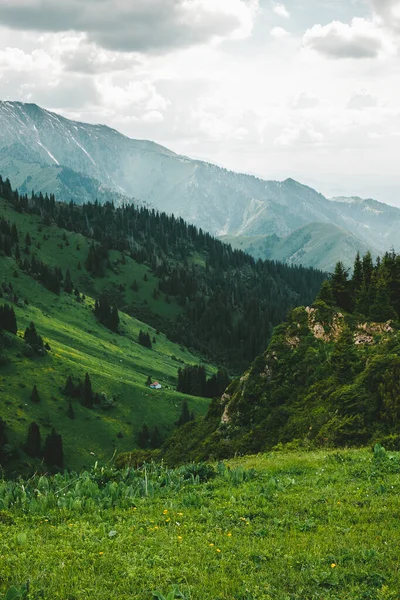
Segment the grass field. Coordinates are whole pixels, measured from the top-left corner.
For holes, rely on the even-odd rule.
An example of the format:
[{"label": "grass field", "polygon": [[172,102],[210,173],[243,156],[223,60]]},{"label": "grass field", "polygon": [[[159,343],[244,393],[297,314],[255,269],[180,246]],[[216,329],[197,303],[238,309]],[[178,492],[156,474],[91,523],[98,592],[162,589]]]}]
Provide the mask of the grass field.
[{"label": "grass field", "polygon": [[15,483],[0,483],[0,591],[30,580],[30,598],[81,600],[110,600],[115,599],[150,600],[155,589],[165,596],[177,585],[186,600],[398,600],[400,587],[398,552],[400,541],[399,509],[400,475],[400,455],[379,449],[374,454],[369,450],[358,450],[304,453],[274,453],[239,459],[215,466],[215,478],[208,467],[196,470],[188,466],[174,471],[155,465],[135,472],[114,473],[100,468],[76,478],[72,475],[32,480],[23,487]]},{"label": "grass field", "polygon": [[[97,458],[110,459],[115,452],[132,450],[136,443],[136,435],[145,421],[150,428],[158,425],[164,433],[170,431],[179,416],[184,396],[175,391],[178,368],[188,364],[198,364],[200,359],[178,345],[171,343],[164,334],[121,312],[120,334],[113,333],[97,323],[93,313],[94,298],[100,291],[126,283],[126,303],[141,308],[145,301],[147,308],[164,319],[178,313],[180,307],[171,300],[170,304],[153,298],[152,293],[157,282],[146,266],[139,264],[127,257],[125,265],[121,264],[108,271],[104,278],[91,279],[83,267],[89,243],[83,236],[68,233],[69,247],[65,247],[64,232],[56,227],[43,227],[38,232],[39,222],[35,217],[19,214],[0,201],[0,213],[17,225],[21,243],[29,231],[33,248],[40,240],[40,249],[35,250],[39,258],[49,265],[60,265],[64,272],[69,266],[72,279],[86,295],[84,303],[76,303],[75,296],[62,293],[58,296],[50,292],[18,268],[13,258],[0,257],[1,281],[11,282],[20,299],[29,299],[29,304],[14,304],[20,336],[7,352],[9,363],[0,367],[0,414],[10,427],[10,442],[19,446],[25,441],[29,423],[35,421],[40,425],[43,439],[53,426],[62,434],[66,466],[76,469],[92,464]],[[72,402],[76,418],[72,421],[66,417],[69,400],[61,393],[69,374],[84,380],[86,371],[90,375],[93,391],[106,394],[116,399],[116,407],[108,411],[86,409],[77,402]],[[38,333],[50,344],[51,350],[45,357],[25,358],[23,351],[25,345],[21,338],[29,321],[34,321]],[[206,413],[208,400],[189,397],[189,408],[199,415]],[[141,329],[149,332],[156,341],[151,351],[138,344],[138,336]],[[148,375],[162,383],[163,390],[152,391],[145,385]],[[37,386],[42,401],[34,405],[30,399],[33,385]],[[128,284],[136,278],[140,290],[133,293]],[[111,262],[117,259],[119,253],[111,253]],[[216,369],[207,364],[209,375]],[[80,261],[82,265],[81,271],[76,267]]]}]

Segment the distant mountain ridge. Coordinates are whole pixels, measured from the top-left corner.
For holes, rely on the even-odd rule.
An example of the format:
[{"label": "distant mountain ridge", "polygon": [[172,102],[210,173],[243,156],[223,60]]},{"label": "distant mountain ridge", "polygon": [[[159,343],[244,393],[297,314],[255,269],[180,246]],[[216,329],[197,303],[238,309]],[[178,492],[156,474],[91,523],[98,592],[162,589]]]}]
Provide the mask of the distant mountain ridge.
[{"label": "distant mountain ridge", "polygon": [[[398,229],[400,225],[400,209],[371,200],[337,198],[330,200],[311,188],[288,178],[285,182],[266,181],[250,175],[235,173],[211,164],[179,155],[153,142],[131,139],[104,125],[93,125],[72,121],[35,105],[16,102],[0,102],[0,172],[9,177],[21,191],[40,190],[44,193],[54,192],[62,200],[84,201],[98,199],[101,203],[112,194],[116,203],[123,202],[125,198],[137,198],[163,211],[174,214],[217,236],[277,236],[284,239],[303,226],[313,224],[325,224],[343,229],[356,238],[362,252],[366,247],[382,252],[398,245]],[[283,261],[288,252],[288,248],[283,248],[276,258]],[[336,254],[340,252],[341,236],[338,236]],[[304,249],[305,262],[309,253]]]}]

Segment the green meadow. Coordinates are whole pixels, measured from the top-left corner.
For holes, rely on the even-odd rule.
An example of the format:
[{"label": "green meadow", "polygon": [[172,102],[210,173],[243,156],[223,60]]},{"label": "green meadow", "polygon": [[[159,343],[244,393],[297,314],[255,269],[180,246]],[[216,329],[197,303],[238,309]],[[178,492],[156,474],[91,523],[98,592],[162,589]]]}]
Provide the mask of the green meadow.
[{"label": "green meadow", "polygon": [[[0,282],[10,282],[20,301],[15,304],[4,298],[0,302],[8,302],[15,310],[19,331],[12,347],[7,349],[7,362],[0,367],[0,384],[1,416],[8,424],[10,443],[20,447],[25,441],[29,424],[34,420],[41,426],[42,440],[53,427],[62,435],[66,467],[78,469],[91,465],[98,459],[110,459],[116,453],[132,450],[137,444],[136,437],[144,422],[151,428],[158,425],[163,435],[170,433],[181,411],[183,399],[188,400],[190,410],[199,416],[207,412],[208,400],[183,396],[175,391],[178,369],[186,364],[199,364],[201,359],[180,346],[169,341],[162,332],[121,311],[119,333],[113,333],[98,323],[93,313],[94,300],[101,291],[118,290],[118,286],[125,284],[126,309],[131,314],[145,314],[149,311],[164,320],[180,311],[178,303],[152,298],[157,281],[145,265],[140,265],[128,257],[121,264],[119,252],[110,252],[110,267],[103,278],[91,279],[84,266],[90,242],[82,236],[64,231],[55,226],[46,227],[35,217],[18,213],[0,200],[0,215],[17,224],[22,254],[26,233],[31,237],[31,251],[48,265],[61,267],[64,273],[69,267],[73,282],[85,296],[85,301],[77,302],[73,294],[54,294],[20,270],[13,258],[0,257]],[[83,380],[88,372],[94,393],[106,394],[108,399],[115,399],[115,406],[108,410],[83,408],[78,401],[72,401],[75,419],[70,421],[66,415],[70,399],[62,393],[68,376]],[[25,357],[24,352],[23,332],[32,320],[51,350],[43,357]],[[139,345],[138,338],[140,330],[147,331],[154,342],[151,350]],[[162,384],[163,390],[150,390],[146,385],[148,376]],[[41,401],[36,405],[29,399],[34,385],[38,388]],[[132,291],[129,284],[136,279],[139,291]],[[209,375],[216,370],[210,365],[206,365]]]},{"label": "green meadow", "polygon": [[25,482],[0,482],[0,596],[13,586],[17,589],[29,580],[29,599],[94,600],[172,598],[205,600],[398,600],[400,587],[398,552],[400,541],[399,509],[400,477],[400,453],[386,453],[379,445],[375,450],[322,451],[305,453],[276,452],[237,459],[216,465],[190,465],[173,470],[159,465],[147,465],[138,470],[115,471],[112,467],[96,467],[79,475],[70,474],[33,478]]}]

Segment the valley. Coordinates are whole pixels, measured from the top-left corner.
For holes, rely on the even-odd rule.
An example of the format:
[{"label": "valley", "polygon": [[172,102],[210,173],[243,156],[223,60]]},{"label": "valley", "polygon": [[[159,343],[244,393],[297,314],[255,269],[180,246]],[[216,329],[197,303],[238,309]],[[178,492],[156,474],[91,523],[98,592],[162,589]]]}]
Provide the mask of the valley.
[{"label": "valley", "polygon": [[[0,102],[0,174],[11,179],[22,194],[34,191],[56,195],[58,199],[68,202],[72,199],[79,203],[98,200],[105,203],[111,194],[119,205],[132,199],[178,217],[216,236],[228,236],[236,248],[242,237],[251,238],[245,246],[253,256],[306,266],[316,266],[332,272],[338,255],[348,268],[354,259],[353,249],[362,253],[368,249],[375,257],[393,248],[398,251],[398,230],[400,223],[400,209],[373,200],[354,197],[328,199],[313,189],[292,179],[281,182],[264,180],[250,175],[235,173],[212,164],[182,156],[151,141],[131,139],[108,127],[72,121],[36,105],[17,102]],[[315,241],[323,228],[329,240],[327,253],[320,244],[315,253],[307,237],[304,241],[303,226]],[[271,248],[258,243],[258,236],[276,236],[281,240]]]}]

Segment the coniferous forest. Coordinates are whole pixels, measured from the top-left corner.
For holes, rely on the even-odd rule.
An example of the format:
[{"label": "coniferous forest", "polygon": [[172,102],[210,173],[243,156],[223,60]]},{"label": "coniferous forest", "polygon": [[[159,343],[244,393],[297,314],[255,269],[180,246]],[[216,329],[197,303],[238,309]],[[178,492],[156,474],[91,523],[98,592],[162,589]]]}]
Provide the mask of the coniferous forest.
[{"label": "coniferous forest", "polygon": [[[86,271],[94,278],[104,276],[105,270],[110,267],[109,252],[114,249],[138,262],[148,266],[159,281],[155,295],[162,295],[167,303],[171,297],[176,298],[182,310],[177,318],[161,322],[144,306],[134,315],[163,330],[170,338],[235,371],[243,370],[265,347],[271,336],[273,327],[284,320],[289,310],[298,305],[312,303],[325,276],[319,271],[298,267],[293,267],[270,261],[256,261],[244,252],[236,250],[180,219],[146,208],[133,205],[116,207],[111,203],[78,205],[57,202],[55,198],[32,193],[30,197],[24,196],[13,190],[9,181],[0,180],[0,194],[19,212],[40,216],[44,224],[54,224],[65,230],[81,234],[93,240],[85,264]],[[38,259],[29,239],[18,240],[15,225],[0,221],[0,248],[9,256],[12,252],[21,262],[21,266],[27,273],[37,277],[51,292],[60,293],[62,281],[69,291],[72,284],[58,266],[50,267]],[[126,308],[123,296],[116,291],[115,296],[109,295],[110,310],[104,304],[104,298],[99,300],[95,315],[113,331],[118,327],[117,309]]]},{"label": "coniferous forest", "polygon": [[369,252],[362,258],[357,254],[351,276],[339,262],[332,276],[322,284],[317,300],[309,307],[298,307],[290,313],[288,321],[275,328],[273,337],[266,351],[256,359],[247,372],[228,386],[221,400],[213,401],[206,417],[185,425],[185,430],[174,434],[165,449],[165,456],[168,463],[180,462],[182,456],[196,460],[228,457],[240,453],[256,453],[287,445],[291,449],[366,445],[379,442],[394,450],[400,450],[400,343],[399,339],[400,275],[400,256],[391,250],[374,263]]}]

